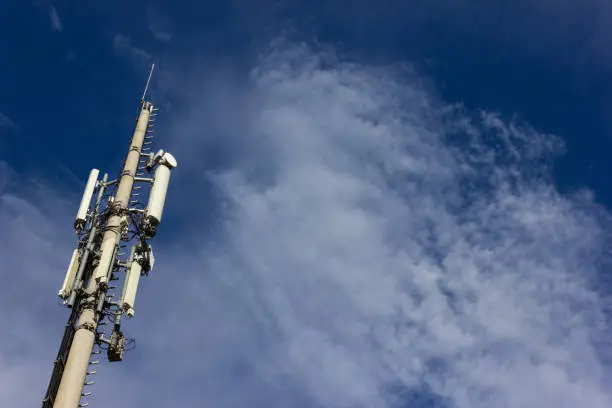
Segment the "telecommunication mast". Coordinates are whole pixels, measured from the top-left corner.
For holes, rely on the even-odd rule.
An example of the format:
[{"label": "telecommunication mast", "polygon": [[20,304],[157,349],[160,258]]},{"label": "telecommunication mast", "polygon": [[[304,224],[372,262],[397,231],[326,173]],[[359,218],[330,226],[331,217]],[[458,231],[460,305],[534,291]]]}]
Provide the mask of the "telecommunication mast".
[{"label": "telecommunication mast", "polygon": [[[151,147],[157,109],[147,99],[147,92],[153,71],[152,65],[142,98],[138,119],[121,172],[116,179],[109,180],[107,173],[101,177],[98,169],[91,170],[73,226],[78,236],[77,248],[73,251],[65,277],[58,294],[71,311],[54,365],[47,391],[42,404],[42,408],[72,408],[88,406],[87,397],[92,394],[88,389],[94,382],[98,361],[95,356],[105,351],[110,362],[121,361],[125,350],[130,344],[121,331],[122,317],[134,317],[135,299],[140,277],[148,275],[155,263],[150,241],[161,221],[171,170],[177,166],[176,158],[163,150],[153,151]],[[141,198],[148,193],[146,204]]]}]

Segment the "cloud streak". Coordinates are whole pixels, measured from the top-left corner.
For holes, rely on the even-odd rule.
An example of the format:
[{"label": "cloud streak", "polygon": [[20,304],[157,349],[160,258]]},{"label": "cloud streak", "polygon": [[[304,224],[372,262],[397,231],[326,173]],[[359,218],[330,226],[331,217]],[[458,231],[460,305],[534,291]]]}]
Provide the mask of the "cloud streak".
[{"label": "cloud streak", "polygon": [[130,62],[135,65],[149,64],[153,58],[150,53],[143,49],[133,45],[129,37],[117,33],[113,38],[113,49],[116,55],[126,59]]},{"label": "cloud streak", "polygon": [[169,20],[165,17],[163,13],[152,8],[147,9],[147,14],[148,28],[153,37],[157,40],[161,42],[167,43],[172,40],[173,35],[170,29],[170,25]]},{"label": "cloud streak", "polygon": [[50,14],[50,18],[52,27],[57,31],[62,32],[62,23],[58,13],[54,5],[51,9]]},{"label": "cloud streak", "polygon": [[[126,325],[127,335],[138,337],[137,347],[120,366],[102,367],[96,404],[124,404],[131,407],[190,405],[229,407],[260,405],[303,407],[394,407],[411,403],[411,407],[608,407],[610,403],[607,326],[604,311],[604,294],[595,291],[604,259],[611,217],[585,192],[561,197],[550,180],[551,164],[564,149],[561,140],[487,112],[469,112],[438,100],[415,73],[345,62],[326,52],[280,42],[258,60],[246,82],[217,75],[187,79],[183,93],[191,108],[166,126],[167,146],[181,161],[169,193],[166,221],[192,215],[180,233],[167,224],[156,239],[156,267],[139,292],[135,319]],[[13,232],[0,260],[28,252],[33,243],[42,248],[21,267],[28,272],[11,274],[14,286],[41,293],[59,285],[71,250],[51,238],[57,221],[48,215],[33,217],[36,195],[21,202],[4,194],[0,216]],[[46,315],[34,305],[23,303],[24,322]],[[45,358],[33,352],[28,358],[49,366],[56,350],[47,348]],[[224,154],[213,165],[201,159],[207,148]],[[5,359],[18,341],[0,344],[0,356]],[[32,277],[34,273],[54,277],[48,288]],[[46,195],[44,201],[61,209],[64,199]],[[214,217],[206,217],[201,207],[210,200]],[[10,292],[7,285],[0,289],[1,300]]]},{"label": "cloud streak", "polygon": [[19,127],[8,117],[0,112],[0,131],[6,129],[15,129]]}]

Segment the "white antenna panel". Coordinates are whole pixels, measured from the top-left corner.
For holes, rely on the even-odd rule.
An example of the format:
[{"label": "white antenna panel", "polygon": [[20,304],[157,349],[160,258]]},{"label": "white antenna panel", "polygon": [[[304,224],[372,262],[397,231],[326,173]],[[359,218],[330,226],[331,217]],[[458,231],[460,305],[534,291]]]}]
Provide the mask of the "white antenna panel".
[{"label": "white antenna panel", "polygon": [[141,273],[142,267],[137,260],[133,259],[125,279],[124,285],[122,304],[122,308],[130,318],[134,316],[134,307],[136,294]]},{"label": "white antenna panel", "polygon": [[76,276],[77,272],[79,268],[79,253],[76,248],[73,252],[70,263],[67,270],[63,284],[58,294],[59,298],[65,299],[71,294]]},{"label": "white antenna panel", "polygon": [[89,208],[93,194],[99,174],[99,169],[92,169],[89,176],[82,198],[77,214],[74,226],[75,229],[80,230],[85,226],[86,222],[87,212]]}]

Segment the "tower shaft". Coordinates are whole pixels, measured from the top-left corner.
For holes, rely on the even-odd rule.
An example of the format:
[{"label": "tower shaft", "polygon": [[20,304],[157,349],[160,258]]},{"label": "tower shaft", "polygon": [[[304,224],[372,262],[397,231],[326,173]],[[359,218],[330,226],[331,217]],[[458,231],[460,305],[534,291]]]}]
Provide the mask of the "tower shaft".
[{"label": "tower shaft", "polygon": [[111,214],[108,219],[100,247],[99,260],[89,279],[84,299],[73,307],[80,307],[79,316],[76,329],[53,407],[58,408],[75,408],[79,406],[90,358],[96,339],[96,331],[100,314],[100,306],[106,299],[106,293],[112,270],[116,261],[116,250],[120,242],[124,221],[128,208],[145,136],[153,107],[151,103],[143,101],[136,127],[130,145],[130,149],[125,160],[114,199],[110,207]]}]

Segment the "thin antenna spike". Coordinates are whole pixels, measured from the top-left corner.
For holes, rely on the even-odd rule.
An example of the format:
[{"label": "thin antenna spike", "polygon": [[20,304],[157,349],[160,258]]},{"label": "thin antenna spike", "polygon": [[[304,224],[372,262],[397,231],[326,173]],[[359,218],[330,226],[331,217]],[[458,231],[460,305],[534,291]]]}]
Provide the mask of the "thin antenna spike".
[{"label": "thin antenna spike", "polygon": [[142,102],[146,101],[145,100],[146,95],[150,82],[153,72],[155,64],[153,63],[152,63],[150,71],[146,85],[142,96]]}]

